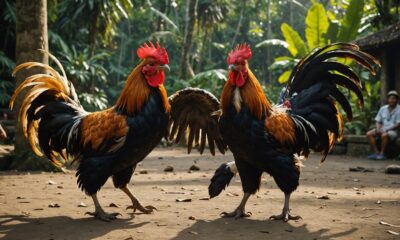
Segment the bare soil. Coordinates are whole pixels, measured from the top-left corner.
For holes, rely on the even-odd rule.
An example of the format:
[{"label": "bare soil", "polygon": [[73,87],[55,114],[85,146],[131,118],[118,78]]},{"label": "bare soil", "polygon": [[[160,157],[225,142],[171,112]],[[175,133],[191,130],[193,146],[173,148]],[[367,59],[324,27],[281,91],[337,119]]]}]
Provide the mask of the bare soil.
[{"label": "bare soil", "polygon": [[[0,172],[0,239],[55,239],[174,239],[178,240],[189,239],[363,239],[400,239],[400,237],[386,232],[389,230],[400,233],[400,175],[390,175],[383,173],[386,165],[400,163],[394,160],[376,161],[344,156],[329,156],[325,164],[319,165],[319,155],[313,155],[305,162],[298,190],[292,194],[291,205],[292,213],[303,216],[303,220],[286,222],[268,220],[269,216],[280,213],[283,203],[283,195],[270,176],[264,174],[260,191],[250,198],[246,210],[252,212],[252,217],[236,220],[219,217],[221,212],[234,210],[243,196],[239,177],[235,177],[229,187],[217,198],[208,200],[207,187],[215,169],[223,162],[233,160],[231,153],[214,157],[207,154],[200,156],[196,154],[187,155],[183,148],[158,148],[138,167],[131,181],[130,187],[143,204],[156,206],[158,210],[152,214],[132,214],[132,210],[125,209],[130,203],[129,198],[121,191],[114,188],[110,179],[99,193],[99,200],[107,212],[117,212],[121,214],[117,220],[108,223],[97,220],[85,213],[94,209],[92,200],[78,189],[74,173]],[[350,172],[349,168],[359,166],[371,169],[374,172]],[[195,163],[200,167],[200,171],[188,172],[189,167]],[[174,172],[165,173],[163,169],[169,165],[174,166]],[[397,226],[381,225],[380,220]],[[192,202],[177,202],[176,199],[187,199]],[[147,170],[147,174],[139,174],[140,170]],[[55,208],[48,207],[56,204],[60,206]],[[110,207],[111,202],[118,207]],[[78,207],[82,203],[87,207]]]}]

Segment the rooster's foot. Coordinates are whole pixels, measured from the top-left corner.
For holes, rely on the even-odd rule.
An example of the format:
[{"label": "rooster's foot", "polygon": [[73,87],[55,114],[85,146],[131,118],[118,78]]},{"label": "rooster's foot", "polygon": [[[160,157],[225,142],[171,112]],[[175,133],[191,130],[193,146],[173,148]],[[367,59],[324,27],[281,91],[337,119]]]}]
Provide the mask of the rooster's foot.
[{"label": "rooster's foot", "polygon": [[302,219],[301,216],[299,216],[291,215],[289,211],[284,211],[279,215],[274,215],[269,218],[271,220],[284,220],[282,221],[286,222],[290,220],[297,220]]},{"label": "rooster's foot", "polygon": [[134,214],[135,213],[137,209],[138,210],[143,213],[145,214],[149,214],[155,212],[153,211],[158,209],[156,208],[155,207],[150,205],[146,206],[145,207],[141,205],[139,201],[133,201],[132,205],[127,207],[126,209],[133,209]]},{"label": "rooster's foot", "polygon": [[235,219],[236,220],[240,218],[250,217],[252,214],[251,212],[247,212],[247,213],[242,209],[239,208],[234,211],[229,213],[225,212],[223,212],[221,213],[222,217],[230,218],[234,217]]},{"label": "rooster's foot", "polygon": [[107,222],[109,222],[116,219],[118,215],[122,215],[119,213],[107,213],[100,209],[101,210],[96,210],[94,213],[90,212],[86,212],[85,214],[93,216],[98,219]]}]

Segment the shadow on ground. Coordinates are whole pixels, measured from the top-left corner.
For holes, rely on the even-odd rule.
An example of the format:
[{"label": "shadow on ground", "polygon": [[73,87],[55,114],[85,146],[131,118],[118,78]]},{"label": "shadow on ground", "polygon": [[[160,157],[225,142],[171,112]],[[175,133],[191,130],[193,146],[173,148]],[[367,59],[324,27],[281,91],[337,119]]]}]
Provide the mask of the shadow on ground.
[{"label": "shadow on ground", "polygon": [[220,218],[212,221],[196,220],[196,223],[178,233],[174,240],[201,239],[251,239],[316,239],[320,240],[329,239],[335,239],[340,237],[344,237],[351,234],[358,229],[351,226],[347,231],[331,233],[331,230],[327,228],[322,229],[313,232],[308,229],[307,224],[301,224],[300,226],[296,226],[298,223],[293,224],[280,221],[265,220],[241,219],[236,220],[232,219]]},{"label": "shadow on ground", "polygon": [[[0,233],[5,235],[4,239],[16,240],[35,239],[91,239],[100,237],[112,231],[124,229],[131,230],[147,224],[149,222],[144,222],[135,224],[129,219],[118,219],[109,223],[99,221],[91,217],[75,219],[68,217],[62,216],[43,218],[32,218],[21,215],[8,215],[6,216],[0,216]],[[49,230],[49,225],[51,226]]]}]

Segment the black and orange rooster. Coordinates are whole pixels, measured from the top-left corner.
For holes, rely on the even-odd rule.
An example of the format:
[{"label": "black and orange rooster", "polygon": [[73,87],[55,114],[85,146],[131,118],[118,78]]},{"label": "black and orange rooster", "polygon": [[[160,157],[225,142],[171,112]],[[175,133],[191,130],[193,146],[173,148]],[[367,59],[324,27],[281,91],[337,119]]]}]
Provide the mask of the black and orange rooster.
[{"label": "black and orange rooster", "polygon": [[[311,149],[321,153],[323,162],[336,140],[341,140],[343,133],[343,122],[341,114],[336,107],[336,103],[340,104],[346,113],[348,119],[352,120],[352,109],[346,98],[337,87],[338,85],[353,91],[358,97],[362,107],[363,99],[360,80],[350,67],[334,60],[338,58],[349,58],[366,68],[374,74],[373,64],[379,64],[372,56],[360,51],[357,45],[342,43],[337,43],[314,50],[300,61],[293,70],[287,88],[285,102],[279,106],[274,106],[268,101],[260,84],[250,69],[247,61],[252,55],[250,47],[244,43],[230,52],[227,61],[229,65],[229,78],[224,87],[221,97],[221,105],[216,101],[214,97],[204,98],[202,103],[203,109],[208,109],[213,114],[181,118],[186,114],[179,114],[175,121],[180,126],[184,128],[189,125],[190,129],[189,138],[189,148],[200,126],[211,144],[210,148],[213,152],[215,142],[220,149],[224,149],[226,143],[233,154],[235,161],[220,166],[211,180],[209,191],[210,197],[215,197],[227,186],[236,171],[240,174],[244,196],[239,206],[231,213],[222,213],[227,217],[246,217],[245,206],[251,194],[256,193],[259,188],[262,173],[267,172],[272,176],[279,187],[285,194],[284,206],[281,214],[270,217],[286,221],[301,218],[290,215],[289,208],[290,195],[299,186],[300,164],[300,156],[308,157]],[[204,149],[205,137],[199,146]],[[173,138],[174,134],[169,135]],[[177,131],[173,129],[172,133]]]},{"label": "black and orange rooster", "polygon": [[[155,208],[151,206],[143,206],[127,187],[137,164],[147,156],[166,134],[168,123],[170,119],[170,102],[163,84],[165,76],[164,69],[168,69],[169,58],[165,49],[151,43],[144,45],[137,50],[137,54],[141,61],[133,70],[128,77],[124,88],[119,98],[114,106],[103,111],[90,113],[85,111],[80,104],[73,86],[67,79],[64,71],[58,60],[53,55],[49,54],[61,70],[62,75],[46,64],[35,62],[27,62],[16,67],[14,74],[21,70],[36,67],[47,69],[48,74],[36,74],[29,77],[17,88],[10,103],[11,109],[17,96],[26,88],[31,88],[25,93],[19,113],[19,117],[25,135],[29,140],[34,152],[40,156],[44,154],[55,166],[62,167],[73,162],[78,163],[76,175],[79,187],[94,199],[95,212],[90,214],[106,222],[115,219],[117,214],[109,214],[104,212],[97,198],[97,193],[111,175],[115,187],[120,189],[129,196],[132,202],[131,208],[146,213],[151,213]],[[174,109],[178,109],[190,115],[193,111],[190,103],[193,99],[202,98],[205,92],[198,90],[188,96],[184,94],[176,94],[172,97],[175,103]]]}]

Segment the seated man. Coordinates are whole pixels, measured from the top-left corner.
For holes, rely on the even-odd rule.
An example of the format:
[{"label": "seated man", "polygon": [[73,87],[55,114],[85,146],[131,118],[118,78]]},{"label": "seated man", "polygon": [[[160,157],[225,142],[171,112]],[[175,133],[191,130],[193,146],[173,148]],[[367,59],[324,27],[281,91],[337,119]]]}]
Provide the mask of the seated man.
[{"label": "seated man", "polygon": [[[397,138],[397,131],[400,126],[400,107],[398,104],[399,96],[396,91],[389,91],[388,95],[387,93],[388,104],[381,107],[375,119],[376,123],[376,127],[368,132],[367,133],[367,138],[372,148],[375,153],[368,156],[369,159],[376,159],[381,160],[386,158],[384,154],[387,144]],[[376,143],[376,137],[381,137],[381,146],[379,150]]]}]

